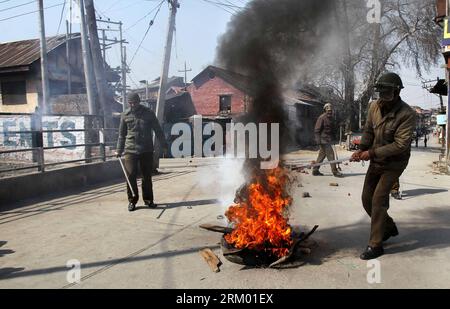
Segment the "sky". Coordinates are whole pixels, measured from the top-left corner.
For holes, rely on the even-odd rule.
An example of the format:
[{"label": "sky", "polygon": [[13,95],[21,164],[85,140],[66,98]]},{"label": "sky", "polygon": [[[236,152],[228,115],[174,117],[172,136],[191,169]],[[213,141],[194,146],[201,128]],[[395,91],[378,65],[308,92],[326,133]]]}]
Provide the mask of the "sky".
[{"label": "sky", "polygon": [[[133,88],[139,87],[141,79],[151,81],[160,75],[168,23],[169,9],[167,1],[161,0],[94,0],[98,15],[103,19],[109,19],[113,21],[122,21],[124,30],[124,37],[129,43],[127,47],[128,63],[134,57],[130,65],[131,71],[128,77],[128,83]],[[189,81],[203,69],[214,62],[218,40],[227,29],[227,25],[233,15],[233,10],[237,11],[244,7],[250,0],[219,0],[229,7],[217,5],[218,0],[179,0],[180,6],[178,12],[169,75],[184,76],[179,70],[183,70],[185,61],[188,69],[193,69],[188,74]],[[25,0],[0,0],[0,42],[14,41],[35,38],[39,37],[37,6],[37,1]],[[439,107],[439,98],[423,89],[422,84],[413,70],[403,68],[400,72],[406,86],[402,94],[402,99],[411,105],[417,105],[427,109]],[[65,21],[69,8],[69,0],[44,0],[46,33],[47,36],[66,33]],[[107,51],[107,62],[113,67],[120,66],[120,49],[116,47]],[[439,66],[431,68],[429,73],[424,73],[424,80],[432,80],[438,77],[444,78],[444,70]],[[109,32],[108,38],[118,37],[117,32]],[[154,17],[154,23],[145,36],[149,23]],[[74,24],[73,31],[79,31],[79,25]],[[16,16],[26,13],[32,13],[21,16]],[[162,2],[160,10],[156,10]],[[105,25],[99,24],[99,28]]]}]

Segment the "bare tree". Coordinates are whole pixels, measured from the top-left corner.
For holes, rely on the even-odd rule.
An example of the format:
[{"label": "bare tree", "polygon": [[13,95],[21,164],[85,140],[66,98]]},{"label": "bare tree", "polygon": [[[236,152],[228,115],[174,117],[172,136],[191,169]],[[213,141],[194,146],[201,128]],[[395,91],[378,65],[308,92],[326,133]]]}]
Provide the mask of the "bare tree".
[{"label": "bare tree", "polygon": [[419,77],[433,65],[437,65],[440,54],[440,46],[439,41],[441,29],[433,22],[436,14],[433,0],[408,1],[402,0],[385,0],[383,3],[383,13],[381,23],[376,28],[376,32],[374,36],[374,48],[371,61],[368,65],[361,67],[362,74],[369,77],[362,86],[357,98],[365,108],[373,94],[373,86],[375,81],[386,69],[388,65],[392,67],[392,69],[404,67],[413,67]]},{"label": "bare tree", "polygon": [[368,11],[365,1],[359,0],[337,0],[334,8],[336,25],[332,32],[335,39],[336,47],[331,51],[324,51],[321,61],[314,73],[316,83],[333,89],[336,95],[341,98],[340,102],[336,102],[342,109],[345,119],[347,130],[355,130],[358,126],[358,116],[359,104],[364,111],[373,95],[373,87],[377,78],[386,70],[397,70],[404,67],[413,67],[419,77],[433,65],[437,64],[440,54],[439,38],[441,29],[434,23],[435,11],[434,0],[380,0],[381,6],[381,23],[370,24],[366,19]]}]

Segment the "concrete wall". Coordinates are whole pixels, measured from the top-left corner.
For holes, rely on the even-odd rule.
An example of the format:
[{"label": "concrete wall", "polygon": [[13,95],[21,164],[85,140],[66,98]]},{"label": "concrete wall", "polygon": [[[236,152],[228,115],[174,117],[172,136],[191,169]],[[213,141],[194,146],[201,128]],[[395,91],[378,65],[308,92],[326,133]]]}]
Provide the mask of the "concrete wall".
[{"label": "concrete wall", "polygon": [[119,180],[124,177],[118,161],[110,161],[103,163],[97,163],[74,167],[22,176],[0,179],[0,209],[9,204],[30,198],[39,197],[50,194],[56,194],[73,189],[79,189],[86,186],[113,180]]}]

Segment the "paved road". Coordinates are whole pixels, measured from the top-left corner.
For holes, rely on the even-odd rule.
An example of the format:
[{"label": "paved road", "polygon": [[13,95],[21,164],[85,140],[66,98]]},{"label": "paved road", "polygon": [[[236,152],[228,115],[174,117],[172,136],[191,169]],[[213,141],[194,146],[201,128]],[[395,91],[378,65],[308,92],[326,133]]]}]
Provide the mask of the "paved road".
[{"label": "paved road", "polygon": [[[313,238],[319,243],[310,256],[306,256],[294,267],[287,269],[252,269],[233,264],[223,258],[218,245],[220,235],[198,229],[199,224],[208,222],[217,223],[225,208],[221,205],[231,198],[240,181],[236,179],[239,168],[233,164],[220,164],[218,159],[186,161],[165,161],[162,174],[155,177],[155,192],[160,208],[153,210],[140,207],[135,213],[128,213],[123,183],[111,183],[81,192],[71,192],[64,196],[29,200],[0,213],[0,288],[450,288],[450,176],[432,174],[431,162],[439,157],[436,149],[414,149],[410,166],[401,179],[404,201],[391,201],[391,214],[397,221],[401,235],[386,244],[386,256],[380,257],[381,283],[369,284],[367,280],[368,265],[357,257],[368,241],[369,221],[361,207],[360,195],[366,167],[357,164],[343,165],[344,179],[332,178],[329,167],[323,167],[324,177],[314,177],[308,174],[298,174],[302,186],[296,185],[293,192],[295,203],[291,213],[291,223],[305,229],[316,224],[321,225]],[[212,273],[197,251],[206,247],[213,249],[223,261],[220,273]],[[67,281],[68,271],[66,264],[71,260],[78,260],[81,264],[81,284],[71,284]],[[291,157],[307,161],[315,158],[315,152],[292,153]],[[311,198],[301,198],[304,191],[310,192]],[[330,187],[329,182],[337,182],[339,187]],[[350,153],[340,152],[342,158]]]}]

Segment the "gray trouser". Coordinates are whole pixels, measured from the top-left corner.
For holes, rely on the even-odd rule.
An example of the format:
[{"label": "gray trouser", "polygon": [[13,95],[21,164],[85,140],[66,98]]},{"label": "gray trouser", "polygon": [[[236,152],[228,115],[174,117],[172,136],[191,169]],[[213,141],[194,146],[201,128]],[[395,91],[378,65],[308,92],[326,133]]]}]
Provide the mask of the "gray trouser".
[{"label": "gray trouser", "polygon": [[[317,163],[321,163],[324,161],[325,157],[330,161],[334,161],[335,159],[335,154],[331,145],[332,144],[321,144],[317,160],[316,161]],[[331,164],[331,168],[333,173],[337,173],[337,168],[336,164]],[[313,171],[319,171],[319,167],[314,167]]]}]

